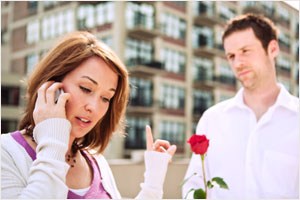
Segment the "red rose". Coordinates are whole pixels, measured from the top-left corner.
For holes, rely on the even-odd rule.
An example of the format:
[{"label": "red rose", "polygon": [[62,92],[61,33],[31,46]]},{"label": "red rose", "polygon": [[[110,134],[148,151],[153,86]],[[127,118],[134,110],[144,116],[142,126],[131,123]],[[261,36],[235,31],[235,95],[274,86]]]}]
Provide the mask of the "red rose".
[{"label": "red rose", "polygon": [[207,151],[209,145],[209,141],[206,137],[205,135],[197,135],[195,134],[190,137],[190,139],[186,142],[190,143],[191,147],[191,150],[196,154],[204,155]]}]

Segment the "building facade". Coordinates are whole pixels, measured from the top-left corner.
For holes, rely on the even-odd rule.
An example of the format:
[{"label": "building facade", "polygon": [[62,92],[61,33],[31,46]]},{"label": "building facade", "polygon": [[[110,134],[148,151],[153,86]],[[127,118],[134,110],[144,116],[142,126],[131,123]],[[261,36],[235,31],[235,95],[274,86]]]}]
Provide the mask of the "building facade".
[{"label": "building facade", "polygon": [[130,2],[122,1],[83,1],[79,2],[67,1],[1,1],[1,132],[5,133],[16,129],[25,104],[26,79],[33,69],[35,65],[52,46],[60,36],[75,30],[87,30],[93,33],[101,40],[107,44],[120,56],[130,72],[131,96],[126,118],[128,124],[126,137],[114,137],[107,154],[110,158],[129,158],[137,151],[145,148],[145,124],[151,124],[155,138],[167,139],[178,146],[176,156],[180,158],[189,156],[190,152],[186,141],[195,131],[196,124],[204,111],[216,103],[233,96],[240,86],[236,80],[225,57],[221,37],[225,22],[236,15],[248,12],[254,12],[263,14],[271,18],[280,29],[279,38],[281,53],[276,62],[278,80],[294,95],[299,96],[299,11],[280,1],[269,2],[255,1],[137,1]]}]

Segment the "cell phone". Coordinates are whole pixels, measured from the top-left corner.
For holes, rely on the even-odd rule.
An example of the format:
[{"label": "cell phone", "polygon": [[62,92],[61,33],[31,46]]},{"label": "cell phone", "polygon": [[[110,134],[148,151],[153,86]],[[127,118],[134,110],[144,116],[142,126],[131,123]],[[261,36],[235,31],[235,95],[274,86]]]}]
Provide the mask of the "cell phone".
[{"label": "cell phone", "polygon": [[64,93],[63,89],[59,88],[61,89],[56,90],[55,93],[55,100],[54,98],[55,103],[57,103],[59,96],[63,93]]}]

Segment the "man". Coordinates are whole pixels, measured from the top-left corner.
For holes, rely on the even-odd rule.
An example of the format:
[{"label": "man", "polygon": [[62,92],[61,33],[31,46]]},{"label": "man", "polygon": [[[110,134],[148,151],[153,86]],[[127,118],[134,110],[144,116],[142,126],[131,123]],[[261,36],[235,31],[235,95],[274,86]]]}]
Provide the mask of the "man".
[{"label": "man", "polygon": [[[210,142],[205,160],[208,179],[215,177],[222,177],[228,186],[229,190],[214,187],[208,191],[208,198],[284,198],[292,198],[299,199],[299,99],[293,96],[276,80],[275,59],[279,53],[278,34],[274,25],[270,20],[262,16],[251,14],[246,14],[235,18],[228,23],[222,38],[227,59],[236,77],[243,86],[233,98],[217,104],[206,111],[201,118],[197,127],[197,134],[206,135]],[[200,156],[193,154],[185,178],[192,176],[183,186],[182,191],[183,198],[191,188],[203,188],[202,171]],[[188,198],[193,198],[193,192],[190,192]],[[195,172],[200,176],[193,176]]]}]

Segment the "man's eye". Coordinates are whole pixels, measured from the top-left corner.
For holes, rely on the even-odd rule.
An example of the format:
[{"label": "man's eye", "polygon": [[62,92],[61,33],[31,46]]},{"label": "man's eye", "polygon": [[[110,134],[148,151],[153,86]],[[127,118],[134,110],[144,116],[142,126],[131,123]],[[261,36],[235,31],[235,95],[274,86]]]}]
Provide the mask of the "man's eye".
[{"label": "man's eye", "polygon": [[81,90],[85,93],[90,93],[91,91],[91,90],[82,86],[79,86]]},{"label": "man's eye", "polygon": [[234,55],[231,55],[227,56],[227,59],[230,60],[234,59]]}]

